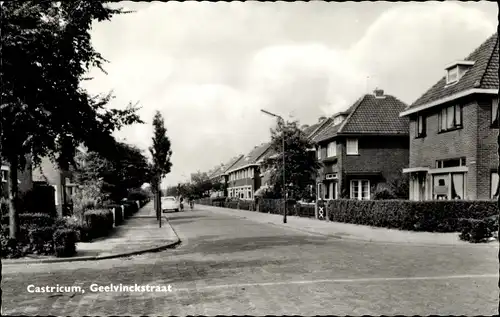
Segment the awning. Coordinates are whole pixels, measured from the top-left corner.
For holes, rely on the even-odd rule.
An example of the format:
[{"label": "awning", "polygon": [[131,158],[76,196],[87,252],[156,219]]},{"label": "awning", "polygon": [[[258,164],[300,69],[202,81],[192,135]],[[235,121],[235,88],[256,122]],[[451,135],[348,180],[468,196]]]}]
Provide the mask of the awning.
[{"label": "awning", "polygon": [[401,171],[404,173],[408,173],[421,172],[428,172],[429,170],[429,168],[427,167],[414,167],[410,168],[405,168]]}]

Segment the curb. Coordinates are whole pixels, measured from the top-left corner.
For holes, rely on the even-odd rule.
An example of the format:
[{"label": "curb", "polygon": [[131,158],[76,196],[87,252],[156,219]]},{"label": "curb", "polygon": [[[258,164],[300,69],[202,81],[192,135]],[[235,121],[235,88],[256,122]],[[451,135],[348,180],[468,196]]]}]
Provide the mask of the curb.
[{"label": "curb", "polygon": [[51,263],[70,262],[93,261],[101,260],[119,258],[126,257],[148,253],[151,253],[163,251],[167,249],[175,248],[177,246],[182,243],[182,242],[178,235],[173,228],[167,219],[165,218],[166,222],[167,222],[177,238],[176,241],[163,245],[156,247],[121,253],[112,254],[99,256],[83,256],[79,257],[59,258],[40,259],[12,260],[6,259],[2,259],[2,265],[17,264],[34,264]]},{"label": "curb", "polygon": [[[275,226],[286,229],[293,230],[310,234],[332,238],[342,240],[360,242],[367,242],[379,244],[400,245],[414,246],[439,247],[454,247],[452,248],[461,247],[470,247],[493,248],[499,248],[499,242],[492,242],[484,244],[480,243],[449,244],[447,243],[428,243],[422,242],[400,241],[387,241],[373,240],[373,239],[356,236],[348,235],[350,236],[343,235],[329,234],[325,234],[317,232],[304,229],[291,227],[283,224],[279,224],[272,222],[268,221],[264,222],[256,220],[253,220],[242,215],[237,215],[235,213],[234,216],[242,219],[246,219],[251,221],[269,224]],[[221,207],[211,206],[207,206],[210,207],[220,208],[229,213],[233,215],[231,211],[235,209]]]}]

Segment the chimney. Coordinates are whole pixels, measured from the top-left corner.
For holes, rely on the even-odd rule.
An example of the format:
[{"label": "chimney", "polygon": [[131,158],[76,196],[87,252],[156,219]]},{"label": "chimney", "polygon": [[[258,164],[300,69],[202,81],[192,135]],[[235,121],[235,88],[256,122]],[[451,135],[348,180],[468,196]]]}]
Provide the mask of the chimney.
[{"label": "chimney", "polygon": [[384,98],[384,90],[376,88],[373,93],[374,93],[375,97],[378,98]]},{"label": "chimney", "polygon": [[325,120],[327,118],[325,116],[321,116],[318,121],[319,122],[321,122]]}]

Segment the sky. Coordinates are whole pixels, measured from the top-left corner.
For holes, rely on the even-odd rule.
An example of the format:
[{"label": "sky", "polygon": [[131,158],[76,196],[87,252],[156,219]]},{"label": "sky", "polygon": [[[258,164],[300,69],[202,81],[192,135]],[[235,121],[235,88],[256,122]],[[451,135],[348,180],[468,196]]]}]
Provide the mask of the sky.
[{"label": "sky", "polygon": [[304,124],[313,124],[322,116],[329,116],[348,107],[362,95],[379,88],[409,104],[414,101],[443,76],[445,64],[464,58],[496,31],[498,8],[495,2],[359,2],[202,2],[123,2],[118,5],[135,12],[114,17],[111,21],[94,23],[91,34],[94,47],[110,62],[104,65],[107,75],[95,69],[89,74],[94,78],[83,86],[95,95],[112,91],[116,97],[109,105],[114,108],[124,108],[130,103],[138,103],[141,108],[139,113],[145,123],[127,127],[115,134],[117,138],[147,151],[151,144],[153,115],[157,109],[162,113],[172,145],[172,170],[161,183],[163,187],[187,180],[192,172],[207,171],[239,154],[246,154],[255,146],[270,140],[270,128],[276,124],[276,120],[259,111],[264,109]]}]

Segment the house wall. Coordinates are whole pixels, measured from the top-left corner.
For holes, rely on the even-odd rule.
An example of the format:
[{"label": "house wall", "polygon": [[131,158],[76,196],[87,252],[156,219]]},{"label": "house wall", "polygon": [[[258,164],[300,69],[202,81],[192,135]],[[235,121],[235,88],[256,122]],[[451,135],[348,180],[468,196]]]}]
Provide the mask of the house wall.
[{"label": "house wall", "polygon": [[343,171],[347,173],[352,172],[360,173],[365,172],[381,172],[383,177],[382,181],[389,182],[397,177],[401,174],[401,170],[408,165],[409,159],[409,143],[408,136],[364,136],[358,138],[358,155],[346,155],[345,146],[345,139],[341,141],[341,162]]},{"label": "house wall", "polygon": [[477,167],[477,199],[489,199],[491,191],[491,171],[497,171],[499,162],[498,153],[498,146],[497,141],[499,130],[491,127],[491,108],[492,100],[491,96],[483,96],[477,100],[478,104],[477,127],[478,145],[477,152],[477,159],[476,163]]},{"label": "house wall", "polygon": [[451,102],[440,107],[435,107],[425,113],[426,117],[426,136],[422,138],[416,138],[416,116],[410,116],[410,156],[409,167],[423,167],[436,168],[436,160],[462,157],[466,157],[466,165],[468,169],[466,181],[467,185],[467,199],[490,199],[490,176],[491,170],[496,168],[497,163],[496,140],[497,130],[491,128],[491,97],[477,95],[472,98],[465,98],[459,101],[463,106],[462,111],[463,128],[456,130],[442,133],[438,132],[439,112],[442,107],[452,105]]},{"label": "house wall", "polygon": [[[336,161],[331,158],[322,159],[322,166],[319,172],[318,182],[324,181],[324,175],[328,173],[333,173],[337,172],[338,182],[338,193],[339,197],[349,195],[350,189],[349,180],[354,178],[346,176],[350,173],[364,173],[381,172],[383,178],[368,177],[373,188],[379,182],[389,182],[397,177],[401,175],[401,170],[408,165],[409,159],[409,143],[408,136],[363,136],[358,138],[358,155],[346,155],[346,137],[340,137],[336,138],[337,146],[337,152]],[[325,155],[328,142],[321,145],[321,149]]]}]

